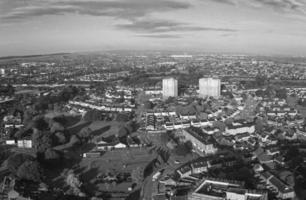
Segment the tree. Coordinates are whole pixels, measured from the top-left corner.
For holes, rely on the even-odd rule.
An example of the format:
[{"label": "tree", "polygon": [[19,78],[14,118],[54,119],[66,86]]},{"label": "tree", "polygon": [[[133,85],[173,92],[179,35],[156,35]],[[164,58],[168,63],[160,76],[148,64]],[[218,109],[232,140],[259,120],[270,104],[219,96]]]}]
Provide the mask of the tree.
[{"label": "tree", "polygon": [[28,128],[30,127],[32,126],[30,126],[25,128],[23,127],[16,132],[14,136],[14,137],[18,139],[24,137],[26,135],[31,135],[33,131],[32,128]]},{"label": "tree", "polygon": [[43,117],[38,117],[38,118],[34,120],[34,124],[33,127],[41,131],[46,130],[50,127],[49,126],[48,124]]},{"label": "tree", "polygon": [[47,97],[43,97],[39,99],[38,99],[35,104],[34,107],[34,108],[36,111],[40,111],[47,110],[49,106],[48,107],[49,103],[49,99]]},{"label": "tree", "polygon": [[32,137],[33,147],[35,148],[38,153],[42,153],[48,149],[48,148],[52,147],[53,143],[52,134],[48,131],[40,131],[36,129],[34,129],[34,134],[33,132]]},{"label": "tree", "polygon": [[116,102],[119,103],[123,103],[125,99],[124,97],[124,93],[125,95],[124,91],[121,91],[120,94],[120,98],[116,99]]},{"label": "tree", "polygon": [[55,135],[56,143],[59,144],[64,144],[67,140],[67,139],[64,133],[62,132],[57,132],[53,135]]},{"label": "tree", "polygon": [[18,129],[14,126],[13,128],[9,129],[7,135],[10,137],[8,138],[13,138],[18,131]]},{"label": "tree", "polygon": [[265,93],[263,90],[259,89],[260,90],[255,91],[255,95],[258,97],[264,97]]},{"label": "tree", "polygon": [[20,165],[21,166],[25,161],[30,160],[34,160],[34,158],[29,155],[25,154],[14,154],[10,156],[9,157],[7,160],[7,168],[14,174],[16,173]]},{"label": "tree", "polygon": [[152,102],[148,100],[149,101],[145,101],[144,104],[144,108],[147,109],[152,109],[153,107],[153,103]]},{"label": "tree", "polygon": [[15,91],[14,87],[12,85],[8,84],[6,85],[1,85],[0,90],[0,94],[4,94],[5,95],[10,96],[14,95]]},{"label": "tree", "polygon": [[10,149],[12,147],[6,146],[2,145],[4,146],[0,146],[0,161],[2,164],[4,160],[8,159],[8,158],[10,155],[11,154]]},{"label": "tree", "polygon": [[82,129],[82,130],[78,132],[77,136],[78,136],[82,139],[88,139],[91,135],[92,131],[93,132],[91,128],[89,126]]},{"label": "tree", "polygon": [[275,90],[276,94],[275,93],[276,97],[277,97],[281,99],[286,99],[287,97],[287,92],[286,88],[280,88],[282,89],[277,89]]},{"label": "tree", "polygon": [[255,130],[258,131],[262,131],[263,129],[264,124],[263,123],[263,119],[259,118],[258,117],[255,121]]},{"label": "tree", "polygon": [[224,122],[220,121],[214,121],[213,124],[213,126],[217,128],[222,131],[225,131],[226,126]]},{"label": "tree", "polygon": [[129,122],[126,124],[126,125],[129,130],[131,130],[130,133],[137,131],[140,125],[135,121],[134,120]]},{"label": "tree", "polygon": [[48,160],[55,160],[60,158],[60,156],[58,152],[50,148],[49,148],[45,151],[44,155],[45,153],[45,159]]},{"label": "tree", "polygon": [[143,180],[144,176],[143,178],[143,169],[142,167],[138,167],[132,171],[131,176],[132,179],[134,183],[140,184]]},{"label": "tree", "polygon": [[298,102],[299,105],[305,107],[306,107],[306,101],[303,99],[299,99]]},{"label": "tree", "polygon": [[79,116],[74,116],[68,115],[70,116],[61,115],[59,116],[57,116],[53,118],[53,121],[56,122],[60,123],[61,125],[65,127],[69,127],[74,125],[80,121],[81,119],[81,117]]},{"label": "tree", "polygon": [[73,86],[69,86],[65,88],[59,93],[58,98],[59,96],[59,101],[63,101],[64,102],[68,101],[80,93],[79,89]]},{"label": "tree", "polygon": [[136,127],[134,125],[136,124],[131,122],[130,123],[126,123],[125,126],[126,130],[127,128],[128,134],[134,133],[133,132],[136,130],[134,128]]},{"label": "tree", "polygon": [[193,149],[193,145],[191,141],[187,140],[189,141],[185,142],[185,144],[184,144],[188,152],[191,153]]},{"label": "tree", "polygon": [[85,121],[96,121],[101,119],[101,112],[97,110],[90,110],[86,112],[83,118]]},{"label": "tree", "polygon": [[245,93],[242,93],[241,97],[243,98],[243,101],[246,101],[248,97],[249,96]]},{"label": "tree", "polygon": [[60,159],[60,154],[56,151],[50,148],[49,148],[45,151],[44,156],[45,160],[50,161],[58,161],[56,160]]},{"label": "tree", "polygon": [[285,162],[288,162],[290,167],[293,168],[295,168],[300,165],[303,161],[303,159],[300,153],[298,148],[296,147],[290,147],[284,157],[285,157]]},{"label": "tree", "polygon": [[277,88],[273,85],[269,85],[266,89],[265,91],[265,95],[271,98],[275,96],[276,94],[275,89]]},{"label": "tree", "polygon": [[189,141],[186,145],[186,143],[177,145],[174,151],[175,151],[176,154],[181,156],[185,156],[191,152],[192,148],[192,144],[191,143],[191,147],[190,149],[190,145]]},{"label": "tree", "polygon": [[129,135],[129,130],[124,126],[120,128],[118,132],[118,137],[121,138],[119,137],[124,137],[128,135]]},{"label": "tree", "polygon": [[126,122],[130,119],[129,118],[128,114],[122,113],[118,113],[116,119],[116,121],[121,122]]},{"label": "tree", "polygon": [[41,179],[41,171],[39,163],[36,161],[27,160],[21,165],[20,166],[17,171],[17,175],[20,179],[31,180],[29,181],[39,182]]},{"label": "tree", "polygon": [[63,125],[58,122],[53,121],[51,120],[49,127],[50,125],[50,132],[53,133],[60,131],[64,131],[65,129]]},{"label": "tree", "polygon": [[255,81],[256,86],[260,86],[258,87],[265,85],[267,81],[267,77],[265,76],[263,76],[259,74],[257,76],[256,74]]},{"label": "tree", "polygon": [[285,157],[285,161],[288,161],[297,156],[300,155],[299,152],[298,148],[296,147],[290,147],[287,152],[284,156]]},{"label": "tree", "polygon": [[175,101],[175,97],[168,97],[170,98],[166,99],[165,104],[168,104],[176,102]]},{"label": "tree", "polygon": [[23,115],[23,120],[24,124],[27,124],[32,120],[33,116],[33,111],[32,111],[28,109],[26,110],[25,111]]}]

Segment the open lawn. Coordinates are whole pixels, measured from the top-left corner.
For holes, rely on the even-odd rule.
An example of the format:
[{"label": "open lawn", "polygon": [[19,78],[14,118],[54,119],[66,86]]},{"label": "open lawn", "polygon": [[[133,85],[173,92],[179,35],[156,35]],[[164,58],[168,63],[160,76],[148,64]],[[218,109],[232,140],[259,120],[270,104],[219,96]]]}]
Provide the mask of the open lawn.
[{"label": "open lawn", "polygon": [[130,172],[134,169],[140,166],[145,166],[155,158],[154,153],[153,155],[149,154],[146,148],[133,148],[129,149],[115,150],[107,152],[102,156],[99,158],[84,158],[80,163],[80,168],[82,168],[88,170],[94,168],[98,169],[99,173],[104,172],[106,172],[110,170],[114,170],[124,172]]},{"label": "open lawn", "polygon": [[76,121],[74,121],[74,123],[71,124],[70,125],[70,126],[73,125],[73,124],[76,123],[81,120],[81,115],[79,114],[72,114],[65,112],[58,112],[54,111],[50,111],[44,115],[46,116],[44,117],[51,119],[56,117],[60,117],[64,116],[66,119],[70,121],[70,117],[71,119],[74,118],[78,120]]},{"label": "open lawn", "polygon": [[117,192],[119,196],[121,195],[125,196],[127,194],[121,194],[119,193],[129,192],[128,189],[132,184],[132,182],[123,182],[118,184],[98,183],[94,183],[95,178],[100,174],[111,172],[115,174],[121,172],[130,173],[134,170],[138,168],[144,168],[155,159],[156,155],[154,154],[149,154],[147,148],[136,148],[134,149],[129,149],[115,150],[107,152],[99,158],[83,158],[79,164],[79,169],[85,189],[90,193],[98,191],[103,192]]},{"label": "open lawn", "polygon": [[83,128],[87,127],[94,131],[101,129],[108,126],[110,127],[104,134],[105,137],[117,134],[121,126],[124,126],[124,123],[115,121],[96,121],[90,122],[82,120],[70,127],[68,127],[69,132],[73,133],[77,133],[78,132]]},{"label": "open lawn", "polygon": [[102,128],[107,126],[111,127],[108,130],[103,133],[103,136],[106,137],[114,135],[118,133],[120,128],[125,124],[124,122],[110,121],[95,121],[90,124],[89,128],[94,131]]}]

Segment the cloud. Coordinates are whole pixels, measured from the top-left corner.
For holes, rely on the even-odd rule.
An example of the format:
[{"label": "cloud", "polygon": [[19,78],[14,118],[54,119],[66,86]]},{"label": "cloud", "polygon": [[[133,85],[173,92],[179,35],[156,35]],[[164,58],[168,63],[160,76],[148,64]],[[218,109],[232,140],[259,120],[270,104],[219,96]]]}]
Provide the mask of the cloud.
[{"label": "cloud", "polygon": [[235,5],[238,3],[236,1],[232,0],[211,0],[214,2],[226,4],[231,5]]},{"label": "cloud", "polygon": [[76,13],[76,11],[74,8],[68,7],[61,7],[55,6],[49,7],[43,8],[45,7],[30,6],[32,7],[18,8],[14,9],[14,11],[13,11],[8,14],[1,17],[2,20],[11,21],[9,22],[18,21],[23,21],[28,19],[29,18],[39,17],[47,15],[62,15],[68,13]]},{"label": "cloud", "polygon": [[[52,0],[45,0],[39,1],[35,0],[31,0],[32,4],[21,4],[14,8],[9,11],[3,16],[0,18],[7,20],[26,20],[30,18],[36,18],[41,16],[50,15],[60,15],[65,14],[76,13],[84,15],[99,16],[108,16],[117,18],[128,19],[132,19],[146,16],[154,12],[162,12],[180,9],[186,9],[191,6],[189,3],[173,1],[173,0],[109,0],[106,1],[102,0],[84,1],[86,0],[77,0],[73,1],[69,0],[60,1]],[[8,5],[11,2],[7,2]]]},{"label": "cloud", "polygon": [[222,37],[228,37],[235,36],[235,34],[231,33],[223,33],[219,35]]},{"label": "cloud", "polygon": [[257,8],[261,8],[266,7],[273,8],[275,11],[280,12],[296,12],[302,14],[306,14],[305,9],[305,0],[210,0],[213,2],[225,4],[235,6],[240,5],[246,5],[250,7]]},{"label": "cloud", "polygon": [[119,24],[118,23],[117,28],[122,29],[126,29],[131,31],[142,32],[167,32],[172,31],[183,25],[183,23],[176,22],[168,20],[136,20],[126,24]]},{"label": "cloud", "polygon": [[181,36],[176,34],[139,34],[135,36],[142,37],[153,38],[162,39],[160,38],[169,39],[174,39],[181,38]]},{"label": "cloud", "polygon": [[253,0],[254,2],[255,3],[261,6],[261,7],[266,6],[271,7],[277,11],[296,11],[305,13],[304,12],[305,4],[301,2],[303,1],[289,0]]},{"label": "cloud", "polygon": [[[6,4],[7,11],[4,15],[0,15],[2,21],[11,23],[30,20],[44,16],[53,16],[73,14],[93,16],[104,16],[111,17],[115,19],[122,19],[126,21],[125,23],[115,25],[116,28],[141,33],[165,33],[169,32],[202,31],[234,32],[236,30],[224,28],[206,27],[197,26],[186,23],[183,23],[176,21],[164,19],[160,20],[156,19],[149,19],[152,18],[151,14],[155,13],[181,10],[190,8],[192,5],[184,1],[170,0],[89,0],[91,1],[83,0],[24,0],[24,4],[19,0],[17,4],[9,6],[11,1],[3,0]],[[232,2],[232,0],[216,0],[219,2]],[[151,38],[155,36],[147,36]]]},{"label": "cloud", "polygon": [[184,31],[212,31],[229,32],[233,32],[238,31],[234,29],[220,28],[208,27],[196,26],[184,23],[177,22],[168,20],[161,20],[151,19],[149,20],[136,20],[131,22],[127,24],[119,24],[118,23],[117,28],[122,29],[124,29],[137,32],[152,33],[158,33]]}]

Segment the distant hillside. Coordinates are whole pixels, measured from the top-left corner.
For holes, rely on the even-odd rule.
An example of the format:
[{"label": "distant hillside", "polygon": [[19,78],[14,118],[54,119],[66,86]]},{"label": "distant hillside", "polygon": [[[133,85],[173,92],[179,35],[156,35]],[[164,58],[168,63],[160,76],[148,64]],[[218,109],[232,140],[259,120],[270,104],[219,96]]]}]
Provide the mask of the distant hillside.
[{"label": "distant hillside", "polygon": [[33,55],[17,56],[12,56],[0,57],[0,60],[11,59],[17,59],[28,58],[32,58],[46,56],[52,56],[63,55],[67,55],[71,53],[55,53],[53,54],[47,54]]}]

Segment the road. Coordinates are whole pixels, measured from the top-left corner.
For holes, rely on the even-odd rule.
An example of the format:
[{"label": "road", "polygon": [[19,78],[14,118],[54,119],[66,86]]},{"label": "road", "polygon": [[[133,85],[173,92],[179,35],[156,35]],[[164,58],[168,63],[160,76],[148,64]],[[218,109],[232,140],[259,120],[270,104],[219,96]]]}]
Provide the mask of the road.
[{"label": "road", "polygon": [[153,183],[152,178],[154,173],[153,172],[150,176],[146,177],[146,178],[143,183],[141,191],[140,198],[142,200],[151,200],[152,198],[152,193]]}]

